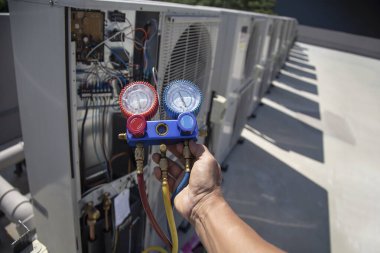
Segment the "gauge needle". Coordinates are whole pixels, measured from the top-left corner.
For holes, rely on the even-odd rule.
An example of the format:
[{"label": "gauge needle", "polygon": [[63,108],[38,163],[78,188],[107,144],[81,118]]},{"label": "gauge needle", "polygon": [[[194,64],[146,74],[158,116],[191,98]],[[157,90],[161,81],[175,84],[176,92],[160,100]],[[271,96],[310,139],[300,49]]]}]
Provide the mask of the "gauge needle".
[{"label": "gauge needle", "polygon": [[182,95],[180,91],[179,92],[179,93],[181,100],[183,103],[186,108],[186,104]]},{"label": "gauge needle", "polygon": [[141,108],[141,102],[140,95],[139,93],[137,97],[139,109],[141,110],[142,106]]}]

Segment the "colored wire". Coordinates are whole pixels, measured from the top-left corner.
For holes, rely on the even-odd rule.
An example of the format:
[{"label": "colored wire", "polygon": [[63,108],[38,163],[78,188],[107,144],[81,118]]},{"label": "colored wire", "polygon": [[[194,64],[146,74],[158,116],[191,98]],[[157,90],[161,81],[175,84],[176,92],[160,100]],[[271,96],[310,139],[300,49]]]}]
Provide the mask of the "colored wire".
[{"label": "colored wire", "polygon": [[114,52],[114,50],[106,44],[104,44],[116,58],[118,58],[119,62],[120,60],[122,64],[127,68],[128,68],[128,64],[117,54],[119,53]]},{"label": "colored wire", "polygon": [[[135,43],[134,47],[138,50],[141,50],[139,51],[143,50],[144,46],[144,45],[137,41],[135,40],[137,39],[133,39],[133,40]],[[144,34],[143,40],[146,40],[147,39],[147,35],[146,31],[142,28],[137,28],[133,31],[136,33],[136,31],[142,31]],[[139,44],[140,48],[136,47],[137,44],[138,46]]]},{"label": "colored wire", "polygon": [[153,251],[155,251],[161,253],[167,253],[167,252],[164,248],[157,246],[152,246],[150,247],[149,247],[141,252],[143,253],[147,253]]},{"label": "colored wire", "polygon": [[[170,248],[172,248],[172,244],[168,238],[162,230],[159,225],[153,214],[148,201],[146,192],[145,187],[145,182],[143,176],[143,174],[137,174],[138,186],[138,188],[142,204],[145,211],[154,229],[163,242]],[[169,203],[170,205],[170,201],[169,199]]]},{"label": "colored wire", "polygon": [[178,251],[178,236],[175,221],[171,203],[170,202],[170,196],[169,187],[167,179],[164,179],[162,183],[162,192],[167,220],[169,224],[169,228],[171,233],[172,243],[172,253],[177,253]]},{"label": "colored wire", "polygon": [[127,27],[126,27],[122,30],[121,30],[110,37],[101,42],[94,47],[90,51],[86,56],[87,59],[97,48],[98,48],[102,45],[106,43],[108,41],[117,36],[126,30],[130,28],[128,25]]},{"label": "colored wire", "polygon": [[177,195],[188,185],[189,180],[190,176],[190,172],[185,172],[185,174],[181,181],[175,190],[172,194],[171,199],[171,203],[174,208],[174,200]]}]

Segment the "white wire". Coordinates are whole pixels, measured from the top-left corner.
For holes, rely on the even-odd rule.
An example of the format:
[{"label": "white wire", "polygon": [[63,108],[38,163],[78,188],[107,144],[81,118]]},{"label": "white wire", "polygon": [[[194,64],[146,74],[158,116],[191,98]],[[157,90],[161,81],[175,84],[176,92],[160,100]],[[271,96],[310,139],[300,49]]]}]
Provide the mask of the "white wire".
[{"label": "white wire", "polygon": [[104,40],[98,44],[93,48],[90,51],[86,56],[87,59],[97,48],[98,48],[105,43],[111,39],[112,39],[120,34],[131,27],[132,26],[128,26],[126,27],[113,35],[110,37]]}]

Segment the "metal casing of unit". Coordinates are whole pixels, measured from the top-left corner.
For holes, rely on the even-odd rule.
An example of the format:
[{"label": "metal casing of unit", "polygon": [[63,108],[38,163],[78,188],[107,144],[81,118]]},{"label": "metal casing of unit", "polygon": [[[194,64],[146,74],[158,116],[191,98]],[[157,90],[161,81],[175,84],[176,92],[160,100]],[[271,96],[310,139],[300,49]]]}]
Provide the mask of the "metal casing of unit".
[{"label": "metal casing of unit", "polygon": [[[211,135],[210,148],[219,162],[223,162],[230,150],[231,150],[232,138],[234,131],[240,132],[242,129],[235,129],[237,119],[245,120],[249,110],[246,104],[244,108],[239,108],[239,103],[242,93],[249,91],[253,92],[251,87],[261,78],[257,70],[261,68],[257,65],[261,59],[260,49],[261,49],[264,36],[255,30],[260,22],[265,23],[267,19],[266,15],[240,11],[229,10],[217,8],[206,8],[219,11],[221,20],[217,48],[216,60],[212,80],[212,88],[217,96],[221,96],[225,98],[224,103],[220,103],[216,96],[213,104],[213,112],[223,112],[219,115],[211,115],[213,125]],[[241,109],[244,111],[236,112]]]}]

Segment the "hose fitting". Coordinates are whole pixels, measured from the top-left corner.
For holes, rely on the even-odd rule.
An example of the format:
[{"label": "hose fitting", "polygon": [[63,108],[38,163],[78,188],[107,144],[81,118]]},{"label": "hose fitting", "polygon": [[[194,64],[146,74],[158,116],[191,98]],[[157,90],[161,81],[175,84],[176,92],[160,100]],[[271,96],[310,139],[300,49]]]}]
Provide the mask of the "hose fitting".
[{"label": "hose fitting", "polygon": [[112,202],[110,198],[110,194],[107,192],[105,194],[104,192],[103,203],[103,207],[105,218],[105,231],[108,232],[110,227],[109,218],[109,211],[111,207]]},{"label": "hose fitting", "polygon": [[97,221],[100,217],[100,213],[98,209],[94,207],[93,202],[89,202],[87,205],[86,209],[87,219],[87,224],[89,227],[89,237],[90,241],[94,241],[96,238],[95,226]]},{"label": "hose fitting", "polygon": [[160,146],[160,150],[161,156],[159,163],[159,166],[161,170],[162,176],[162,182],[166,181],[167,184],[168,172],[168,161],[166,156],[167,148],[165,144],[161,144]]},{"label": "hose fitting", "polygon": [[191,165],[191,154],[189,146],[189,140],[186,140],[184,141],[183,156],[185,160],[185,172],[190,172],[191,168],[190,169]]},{"label": "hose fitting", "polygon": [[137,143],[136,146],[135,150],[135,154],[136,166],[137,174],[143,174],[143,170],[144,166],[143,167],[144,157],[144,148],[142,143]]}]

